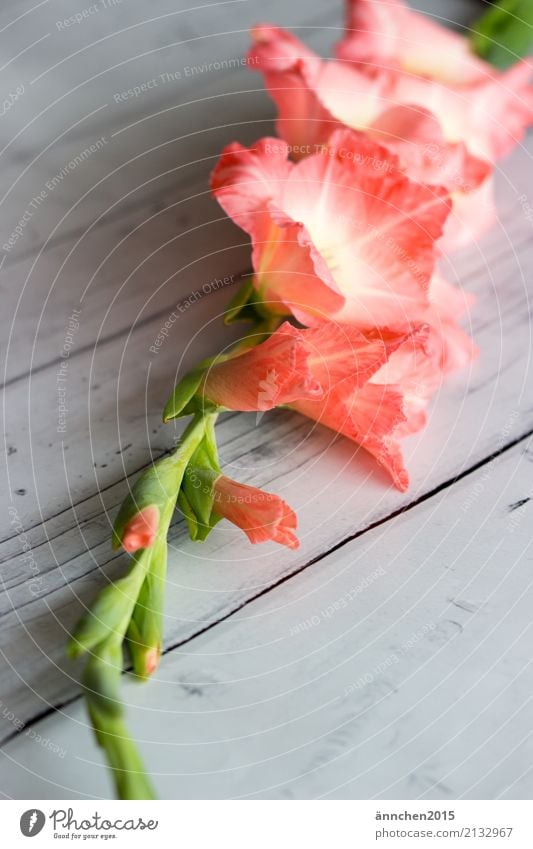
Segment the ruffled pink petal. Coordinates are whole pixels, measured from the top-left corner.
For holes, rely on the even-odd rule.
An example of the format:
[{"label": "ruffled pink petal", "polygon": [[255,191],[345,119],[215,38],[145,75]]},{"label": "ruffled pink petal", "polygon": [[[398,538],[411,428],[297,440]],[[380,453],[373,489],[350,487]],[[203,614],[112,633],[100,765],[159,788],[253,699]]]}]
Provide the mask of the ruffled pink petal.
[{"label": "ruffled pink petal", "polygon": [[252,261],[255,272],[255,284],[263,300],[271,310],[284,314],[292,311],[297,317],[302,310],[306,313],[330,314],[341,307],[344,300],[322,257],[315,247],[303,223],[292,219],[283,211],[283,197],[286,183],[294,166],[287,158],[288,149],[285,143],[273,138],[265,138],[248,150],[237,143],[231,144],[224,150],[211,178],[211,186],[214,195],[229,216],[252,237]]},{"label": "ruffled pink petal", "polygon": [[475,243],[485,235],[496,222],[497,218],[496,206],[494,194],[494,178],[490,175],[479,187],[469,192],[456,191],[452,193],[452,210],[444,228],[444,232],[439,244],[443,254],[451,253],[456,250]]},{"label": "ruffled pink petal", "polygon": [[329,394],[326,403],[306,402],[299,402],[291,406],[301,413],[336,432],[350,439],[369,451],[382,466],[389,472],[396,487],[403,491],[407,490],[409,483],[408,474],[404,464],[400,446],[396,438],[396,433],[399,427],[405,420],[403,395],[396,388],[368,383],[350,394],[334,391]]},{"label": "ruffled pink petal", "polygon": [[533,71],[533,60],[529,58],[517,63],[503,72],[498,72],[491,68],[483,80],[471,85],[467,94],[468,106],[464,109],[463,100],[457,109],[457,124],[464,118],[467,127],[461,131],[466,142],[472,152],[484,157],[491,162],[495,162],[507,155],[524,137],[526,129],[533,124],[533,86],[531,82]]},{"label": "ruffled pink petal", "polygon": [[432,277],[429,294],[430,298],[430,304],[436,307],[442,320],[456,320],[465,314],[473,305],[476,299],[474,295],[450,284],[440,272],[436,272]]},{"label": "ruffled pink petal", "polygon": [[[414,393],[414,397],[422,395],[429,397],[439,386],[446,374],[471,364],[478,354],[478,349],[467,333],[459,326],[458,321],[471,307],[475,300],[474,296],[450,284],[438,271],[432,278],[429,293],[429,304],[422,309],[414,319],[425,326],[425,332],[421,337],[419,332],[414,338],[420,342],[424,339],[423,354],[419,359],[419,366],[415,369],[416,361],[402,359],[409,364],[405,370],[408,374],[415,375],[419,389]],[[402,361],[399,356],[390,358],[389,365],[381,373],[382,377],[387,371],[387,377],[380,379],[382,383],[395,381],[397,377],[391,376],[391,363],[397,365]],[[405,345],[403,349],[404,354],[410,349]],[[425,386],[425,392],[418,391]]]},{"label": "ruffled pink petal", "polygon": [[475,301],[475,296],[451,285],[441,274],[436,273],[432,279],[430,291],[430,307],[424,314],[424,319],[429,326],[431,356],[435,374],[440,373],[444,376],[449,373],[470,365],[478,355],[478,349],[469,335],[459,326],[458,321],[472,306]]},{"label": "ruffled pink petal", "polygon": [[488,177],[492,170],[489,163],[472,155],[462,142],[447,142],[438,119],[428,110],[423,107],[406,104],[400,104],[383,111],[368,129],[369,134],[378,141],[390,148],[398,155],[402,168],[411,178],[420,182],[444,186],[453,192],[468,193],[477,188]]},{"label": "ruffled pink petal", "polygon": [[443,376],[434,374],[434,366],[428,351],[430,331],[427,326],[408,334],[385,329],[381,331],[373,330],[365,334],[367,344],[374,355],[380,351],[373,364],[379,367],[368,371],[366,380],[353,381],[340,379],[336,383],[330,382],[326,396],[318,402],[314,400],[299,400],[290,405],[296,410],[359,444],[371,453],[390,474],[396,487],[403,491],[407,489],[409,480],[402,456],[399,438],[424,426],[427,402]]},{"label": "ruffled pink petal", "polygon": [[331,320],[321,325],[304,330],[306,344],[309,350],[308,364],[325,393],[336,392],[350,393],[367,382],[387,361],[391,355],[408,337],[409,333],[394,333],[387,330],[372,329],[363,332],[349,325],[341,325]]},{"label": "ruffled pink petal", "polygon": [[337,46],[337,55],[341,58],[360,63],[369,71],[375,68],[380,72],[401,70],[410,73],[439,79],[449,84],[463,84],[474,81],[483,73],[487,65],[470,51],[469,44],[465,37],[445,27],[446,20],[431,17],[412,10],[401,0],[348,0],[346,33],[343,39]]},{"label": "ruffled pink petal", "polygon": [[299,548],[299,542],[295,534],[297,518],[293,510],[278,496],[244,484],[239,483],[221,474],[214,482],[214,498],[213,509],[215,513],[227,519],[244,531],[251,543],[262,543],[270,540],[294,549]]},{"label": "ruffled pink petal", "polygon": [[356,63],[355,67],[373,79],[388,85],[387,92],[391,101],[430,109],[442,125],[448,142],[464,142],[471,154],[492,164],[505,155],[521,140],[527,127],[533,123],[533,89],[531,82],[533,68],[531,58],[521,61],[502,73],[471,53],[467,38],[452,32],[426,16],[411,10],[399,0],[351,0],[349,5],[348,30],[336,51],[340,58]]},{"label": "ruffled pink petal", "polygon": [[401,74],[395,78],[392,92],[398,102],[428,106],[438,119],[449,141],[463,141],[472,154],[493,164],[512,150],[522,139],[526,129],[533,123],[533,89],[529,82],[531,75],[531,65],[528,59],[501,73],[492,70],[482,79],[467,86],[455,87],[446,86],[438,81]]},{"label": "ruffled pink petal", "polygon": [[300,41],[285,30],[267,25],[257,25],[251,32],[253,41],[248,56],[248,66],[262,73],[269,93],[278,108],[276,131],[290,146],[292,156],[296,159],[315,152],[316,146],[324,142],[337,124],[336,120],[316,96],[315,86],[323,62]]},{"label": "ruffled pink petal", "polygon": [[278,108],[277,133],[289,144],[291,156],[296,160],[317,152],[326,143],[331,132],[343,125],[363,130],[385,109],[393,104],[387,95],[388,83],[384,80],[372,79],[357,69],[338,62],[324,61],[310,51],[301,41],[285,30],[262,24],[252,30],[253,43],[248,56],[249,66],[263,74],[267,90]]},{"label": "ruffled pink petal", "polygon": [[288,145],[280,139],[266,137],[258,141],[249,150],[236,142],[227,145],[223,150],[218,162],[211,175],[211,190],[222,207],[242,229],[251,234],[257,226],[256,222],[259,211],[266,209],[270,202],[278,200],[284,183],[291,171],[291,164],[288,160]]},{"label": "ruffled pink petal", "polygon": [[320,254],[326,261],[332,276],[345,298],[345,304],[333,317],[340,322],[368,326],[396,325],[410,321],[410,315],[427,302],[427,291],[437,257],[435,242],[440,237],[452,204],[444,188],[421,185],[410,180],[397,168],[397,158],[388,150],[365,137],[347,130],[338,130],[330,137],[327,153],[310,156],[295,165],[286,184],[283,200],[284,207],[293,219],[302,220]]}]

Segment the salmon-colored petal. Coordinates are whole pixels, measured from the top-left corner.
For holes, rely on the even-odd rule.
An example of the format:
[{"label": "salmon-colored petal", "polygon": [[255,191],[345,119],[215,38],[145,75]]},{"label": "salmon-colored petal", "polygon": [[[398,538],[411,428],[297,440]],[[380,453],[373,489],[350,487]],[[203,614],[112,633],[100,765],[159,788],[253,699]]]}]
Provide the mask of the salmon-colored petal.
[{"label": "salmon-colored petal", "polygon": [[505,155],[521,140],[527,127],[533,123],[532,59],[526,59],[501,72],[472,53],[467,39],[428,17],[412,10],[400,0],[349,0],[346,36],[337,47],[337,57],[354,63],[356,68],[374,80],[388,86],[388,95],[392,101],[430,109],[438,119],[449,142],[464,142],[471,154],[492,164]]},{"label": "salmon-colored petal", "polygon": [[315,152],[316,146],[323,143],[338,123],[316,95],[315,86],[322,64],[321,60],[300,41],[285,30],[268,25],[258,25],[251,30],[252,44],[247,59],[247,66],[263,74],[266,88],[278,108],[276,130],[279,136],[287,142],[295,159]]},{"label": "salmon-colored petal", "polygon": [[285,324],[261,344],[227,360],[216,363],[210,367],[200,388],[199,392],[212,402],[228,409],[243,411],[265,411],[302,397],[319,398],[323,393],[319,382],[314,376],[307,363],[309,353],[302,332]]},{"label": "salmon-colored petal", "polygon": [[476,80],[486,67],[486,63],[473,54],[465,37],[445,27],[446,19],[422,14],[413,10],[402,0],[348,0],[345,36],[337,47],[337,55],[341,58],[360,63],[368,69],[377,68],[381,72],[385,69],[394,71],[398,70],[440,79],[450,84],[462,84]]},{"label": "salmon-colored petal", "polygon": [[430,353],[431,330],[427,325],[410,334],[398,333],[389,329],[368,331],[364,336],[371,352],[376,353],[378,342],[382,345],[380,355],[375,361],[377,368],[366,373],[366,380],[353,381],[340,379],[329,384],[326,396],[319,401],[303,399],[290,404],[294,409],[357,443],[369,451],[390,474],[395,485],[403,491],[407,489],[409,480],[404,464],[399,439],[425,425],[427,403],[443,377]]},{"label": "salmon-colored petal", "polygon": [[255,544],[272,540],[293,549],[298,548],[299,542],[295,534],[297,518],[293,510],[278,496],[244,484],[239,483],[221,474],[215,481],[213,487],[214,496],[213,511],[218,515],[227,519],[244,531],[250,541]]},{"label": "salmon-colored petal", "polygon": [[275,138],[267,137],[258,141],[249,149],[236,142],[229,144],[224,148],[211,176],[211,190],[220,204],[239,226],[250,234],[255,228],[258,211],[266,209],[269,203],[278,199],[284,182],[290,174],[291,164],[288,160],[288,147],[285,142]]},{"label": "salmon-colored petal", "polygon": [[141,510],[131,518],[124,528],[122,539],[122,546],[127,552],[132,553],[140,549],[149,547],[154,541],[158,530],[160,514],[159,508],[155,505],[149,505]]},{"label": "salmon-colored petal", "polygon": [[489,163],[472,155],[462,142],[450,142],[446,140],[441,126],[435,115],[423,107],[409,104],[400,104],[384,111],[372,123],[368,131],[373,138],[390,148],[398,155],[402,167],[410,177],[420,182],[445,186],[452,192],[468,193],[477,188],[489,175],[492,169]]},{"label": "salmon-colored petal", "polygon": [[311,156],[296,164],[286,184],[283,203],[291,217],[302,221],[321,255],[325,258],[332,276],[345,298],[345,304],[334,316],[339,322],[368,326],[382,326],[409,322],[411,314],[427,301],[427,292],[437,257],[435,242],[440,237],[451,206],[447,191],[441,187],[428,187],[409,180],[397,167],[397,159],[390,151],[367,138],[347,130],[338,130],[330,138],[326,154]]},{"label": "salmon-colored petal", "polygon": [[263,300],[271,310],[284,314],[292,311],[298,316],[300,310],[329,314],[342,306],[343,300],[324,260],[316,249],[303,223],[291,219],[283,210],[283,193],[286,182],[294,166],[288,159],[288,146],[277,139],[266,138],[261,140],[249,149],[235,143],[225,148],[212,174],[211,183],[213,194],[224,209],[252,238],[252,261],[255,272],[255,284]]},{"label": "salmon-colored petal", "polygon": [[461,317],[465,312],[471,308],[475,301],[475,296],[471,293],[465,291],[449,283],[441,273],[436,272],[431,280],[430,293],[430,303],[438,309],[439,316],[444,320],[452,321]]}]

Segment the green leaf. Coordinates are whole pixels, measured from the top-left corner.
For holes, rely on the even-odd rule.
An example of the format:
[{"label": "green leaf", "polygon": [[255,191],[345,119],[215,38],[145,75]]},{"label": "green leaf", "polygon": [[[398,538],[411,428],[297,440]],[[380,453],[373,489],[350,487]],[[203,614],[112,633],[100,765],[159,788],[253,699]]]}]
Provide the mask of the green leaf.
[{"label": "green leaf", "polygon": [[199,526],[196,516],[182,488],[179,493],[178,500],[178,505],[187,523],[190,537],[193,541],[197,539]]},{"label": "green leaf", "polygon": [[163,627],[166,571],[167,567],[167,541],[163,538],[156,541],[150,550],[150,565],[139,594],[127,631],[128,645],[133,664],[135,674],[144,680],[154,671],[151,667],[153,663],[153,652],[159,658],[161,652],[163,639],[162,631]]},{"label": "green leaf", "polygon": [[204,541],[213,526],[211,521],[214,496],[213,491],[213,482],[221,473],[219,463],[215,432],[216,415],[212,415],[206,418],[203,438],[194,452],[185,473],[182,484],[182,499],[180,503],[188,521],[191,538]]},{"label": "green leaf", "polygon": [[529,0],[503,0],[492,7],[474,24],[471,39],[472,47],[476,54],[500,68],[508,67],[519,58],[527,55],[533,44],[533,2]]},{"label": "green leaf", "polygon": [[172,419],[182,416],[187,415],[186,410],[190,401],[199,388],[205,373],[205,369],[199,368],[188,373],[184,377],[175,387],[164,408],[163,415],[163,420],[165,423]]}]

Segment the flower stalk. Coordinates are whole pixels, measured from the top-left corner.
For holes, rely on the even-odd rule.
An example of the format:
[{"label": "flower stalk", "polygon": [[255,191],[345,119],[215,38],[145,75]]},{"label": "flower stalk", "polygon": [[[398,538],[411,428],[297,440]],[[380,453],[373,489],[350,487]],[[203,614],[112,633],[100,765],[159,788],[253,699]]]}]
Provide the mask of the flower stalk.
[{"label": "flower stalk", "polygon": [[494,220],[492,194],[494,164],[513,149],[533,119],[533,91],[530,62],[520,62],[500,73],[471,51],[505,64],[509,55],[525,49],[530,0],[504,0],[487,13],[471,40],[447,30],[396,0],[387,4],[386,16],[379,0],[347,0],[348,28],[336,51],[337,59],[323,60],[290,33],[267,24],[254,27],[250,58],[276,105],[278,139],[262,138],[248,149],[235,142],[226,146],[211,176],[212,195],[251,240],[253,270],[226,310],[225,323],[249,322],[249,333],[228,352],[203,361],[179,381],[164,407],[163,420],[191,419],[173,453],[153,463],[136,481],[116,516],[111,543],[131,555],[128,571],[102,590],[73,632],[67,650],[71,658],[87,657],[82,682],[96,739],[105,752],[120,799],[149,799],[155,794],[127,727],[119,690],[126,649],[136,678],[145,681],[157,668],[162,649],[168,530],[177,507],[183,513],[192,540],[203,541],[222,518],[239,527],[253,544],[272,540],[295,550],[297,515],[281,497],[231,479],[221,469],[215,434],[217,415],[226,410],[262,413],[283,405],[349,439],[373,456],[401,492],[410,484],[400,440],[424,427],[430,400],[448,373],[473,362],[476,347],[457,322],[472,301],[444,279],[436,263],[443,254],[479,238]]},{"label": "flower stalk", "polygon": [[162,627],[168,531],[187,464],[205,436],[205,418],[196,416],[185,431],[176,449],[170,456],[158,461],[141,475],[120,509],[113,531],[114,547],[121,545],[133,519],[149,506],[158,506],[159,522],[154,541],[149,547],[139,549],[133,553],[130,569],[125,575],[103,589],[71,635],[67,649],[70,658],[89,655],[82,678],[89,716],[97,742],[104,749],[119,799],[153,799],[155,795],[134,742],[127,731],[124,718],[124,708],[119,695],[120,681],[123,669],[123,647],[129,648],[134,671],[140,679],[145,679],[157,668],[162,642]]}]

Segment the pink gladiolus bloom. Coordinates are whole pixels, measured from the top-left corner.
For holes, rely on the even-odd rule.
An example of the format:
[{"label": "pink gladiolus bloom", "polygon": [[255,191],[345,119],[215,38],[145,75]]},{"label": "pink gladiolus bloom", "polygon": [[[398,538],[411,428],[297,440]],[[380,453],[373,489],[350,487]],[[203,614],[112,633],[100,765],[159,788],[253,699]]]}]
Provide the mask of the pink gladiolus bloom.
[{"label": "pink gladiolus bloom", "polygon": [[351,130],[337,130],[330,137],[328,146],[296,163],[289,162],[287,145],[276,139],[262,139],[249,150],[234,142],[225,149],[212,175],[212,191],[226,212],[251,236],[255,287],[270,309],[293,314],[306,325],[329,319],[362,327],[408,326],[428,303],[428,290],[437,259],[436,240],[440,237],[452,204],[445,188],[414,183],[399,170],[397,157],[388,149]]},{"label": "pink gladiolus bloom", "polygon": [[339,58],[352,62],[376,84],[381,83],[396,102],[430,107],[443,127],[448,140],[465,142],[470,152],[492,163],[506,154],[518,143],[533,120],[533,88],[530,82],[532,69],[531,60],[518,62],[506,71],[500,72],[470,52],[467,40],[461,35],[454,33],[427,17],[410,9],[402,0],[348,0],[347,33],[336,49]]},{"label": "pink gladiolus bloom", "polygon": [[251,486],[239,483],[221,474],[213,483],[214,498],[213,509],[215,513],[231,522],[244,531],[251,543],[259,543],[271,540],[286,546],[291,549],[299,548],[299,542],[294,533],[297,525],[297,517],[293,510],[279,497]]},{"label": "pink gladiolus bloom", "polygon": [[149,505],[141,510],[130,519],[124,530],[122,538],[122,546],[127,552],[132,553],[138,550],[151,546],[155,539],[158,530],[160,513],[157,505]]},{"label": "pink gladiolus bloom", "polygon": [[490,171],[490,165],[470,154],[460,139],[448,140],[434,114],[430,113],[431,99],[426,102],[397,98],[389,78],[370,76],[352,64],[335,61],[322,60],[291,34],[279,28],[263,25],[252,29],[253,44],[249,53],[250,67],[259,69],[264,76],[267,89],[278,107],[277,132],[287,142],[295,159],[314,153],[319,146],[326,143],[332,131],[341,126],[363,131],[392,149],[400,156],[401,164],[407,174],[417,181],[443,185],[449,188],[473,189],[481,183]]},{"label": "pink gladiolus bloom", "polygon": [[492,166],[486,161],[471,154],[459,136],[447,139],[437,118],[426,107],[434,104],[431,98],[401,97],[395,90],[397,75],[392,79],[388,75],[372,76],[350,63],[322,60],[291,34],[279,28],[263,25],[251,30],[254,41],[249,54],[252,67],[262,71],[269,93],[278,107],[277,133],[288,143],[293,158],[298,159],[316,152],[328,139],[334,129],[343,126],[362,131],[398,155],[400,166],[408,176],[418,182],[444,186],[450,190],[454,203],[454,212],[447,225],[443,250],[450,250],[465,245],[470,238],[477,238],[493,223],[492,184],[489,178]]}]

